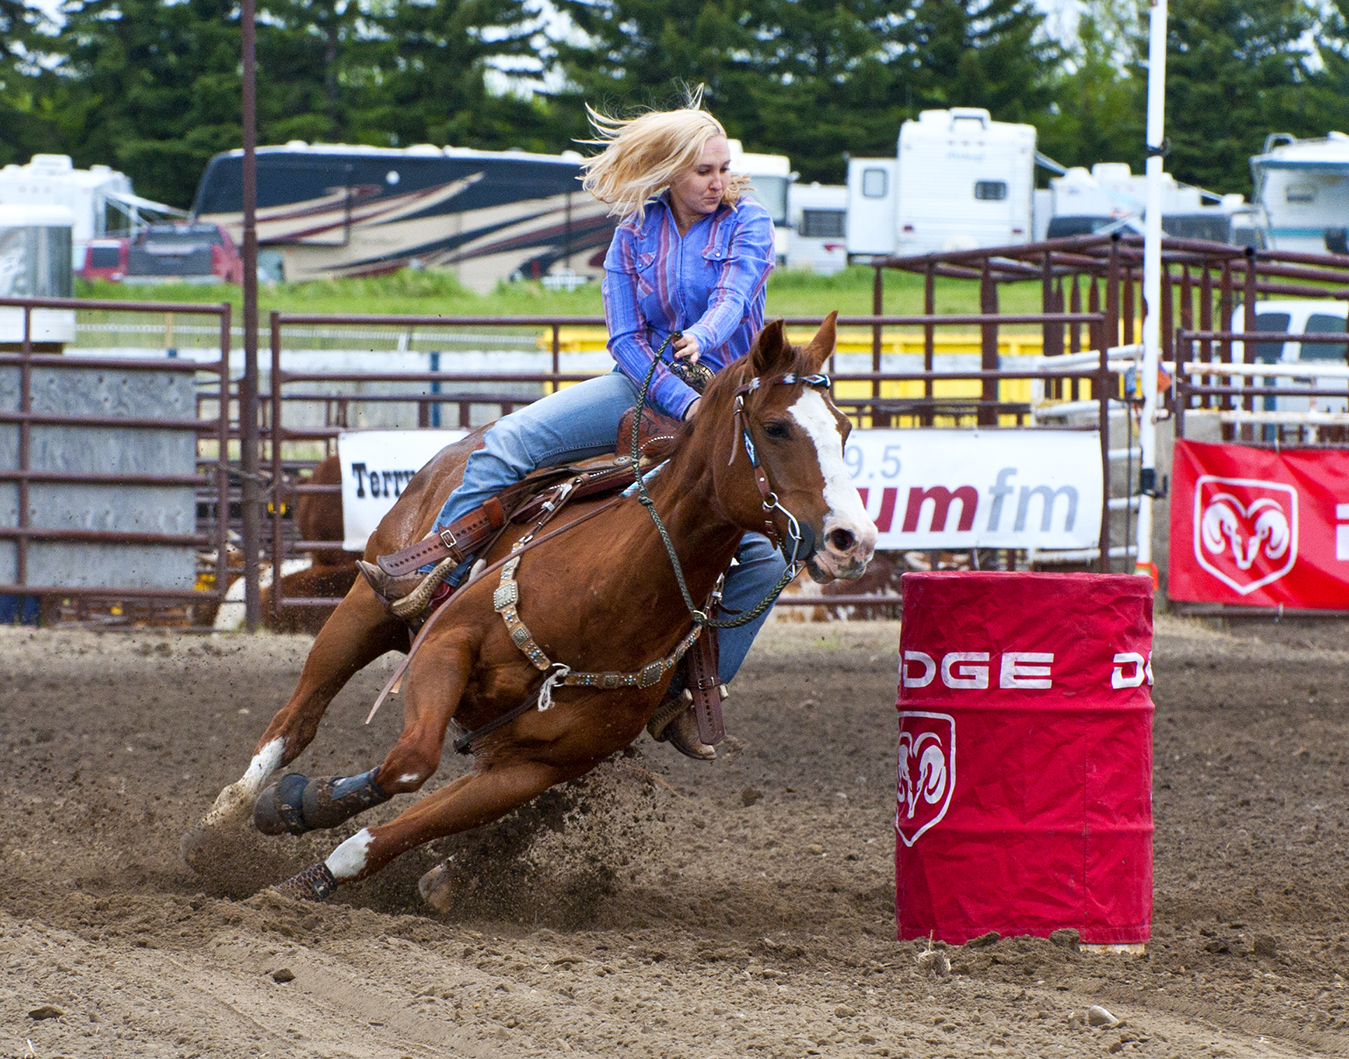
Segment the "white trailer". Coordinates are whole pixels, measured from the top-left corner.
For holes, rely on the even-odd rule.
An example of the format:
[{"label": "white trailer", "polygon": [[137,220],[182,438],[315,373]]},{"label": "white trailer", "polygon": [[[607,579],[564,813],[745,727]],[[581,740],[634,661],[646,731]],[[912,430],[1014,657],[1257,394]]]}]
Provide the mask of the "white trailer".
[{"label": "white trailer", "polygon": [[86,170],[75,169],[68,155],[35,154],[27,165],[9,164],[0,169],[0,205],[23,207],[56,206],[67,208],[72,216],[73,266],[83,266],[85,249],[92,240],[115,234],[133,236],[143,225],[142,214],[184,216],[185,212],[134,195],[130,177],[105,165],[95,165]]},{"label": "white trailer", "polygon": [[849,159],[847,244],[849,255],[907,255],[1029,243],[1032,237],[1036,129],[1031,125],[997,122],[982,107],[922,111],[917,121],[905,121],[900,131],[895,159]]},{"label": "white trailer", "polygon": [[1349,225],[1349,134],[1333,131],[1323,138],[1301,139],[1280,132],[1266,137],[1263,153],[1250,159],[1254,188],[1253,201],[1262,208],[1267,227],[1265,233],[1268,245],[1277,250],[1319,253],[1327,252],[1327,229],[1343,229]]},{"label": "white trailer", "polygon": [[837,272],[847,265],[846,223],[848,202],[848,187],[841,185],[824,185],[817,182],[809,184],[792,183],[789,192],[789,218],[792,235],[787,267],[794,269],[804,269],[827,275]]},{"label": "white trailer", "polygon": [[730,139],[731,171],[748,175],[751,179],[750,192],[752,197],[767,209],[773,220],[775,231],[775,249],[778,262],[788,261],[791,247],[791,228],[788,211],[789,189],[794,178],[790,168],[788,156],[745,152],[739,139]]}]

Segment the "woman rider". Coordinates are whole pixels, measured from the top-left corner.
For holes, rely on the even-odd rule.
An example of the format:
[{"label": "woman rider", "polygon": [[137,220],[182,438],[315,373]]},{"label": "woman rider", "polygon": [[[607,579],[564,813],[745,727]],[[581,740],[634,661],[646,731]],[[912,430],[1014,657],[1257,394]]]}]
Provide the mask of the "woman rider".
[{"label": "woman rider", "polygon": [[[603,298],[615,371],[552,394],[500,419],[483,435],[483,447],[468,457],[462,483],[448,498],[433,528],[433,535],[538,468],[613,452],[620,418],[633,406],[653,359],[660,355],[647,400],[667,416],[686,420],[697,414],[700,394],[683,379],[693,376],[688,364],[718,372],[746,354],[763,323],[766,279],[774,263],[774,228],[767,210],[743,194],[749,178],[731,174],[729,145],[724,127],[700,107],[700,89],[687,107],[620,120],[589,112],[603,151],[585,162],[584,188],[621,218],[606,256]],[[746,533],[725,580],[723,606],[735,613],[747,610],[767,594],[780,577],[786,561],[762,534]],[[714,758],[715,750],[699,740],[693,707],[674,711],[664,705],[651,732],[694,758]],[[767,614],[752,623],[720,632],[719,678],[726,684],[737,671]],[[367,563],[361,569],[387,600],[407,593],[418,578],[392,579]],[[447,579],[456,586],[471,568],[471,555]]]}]

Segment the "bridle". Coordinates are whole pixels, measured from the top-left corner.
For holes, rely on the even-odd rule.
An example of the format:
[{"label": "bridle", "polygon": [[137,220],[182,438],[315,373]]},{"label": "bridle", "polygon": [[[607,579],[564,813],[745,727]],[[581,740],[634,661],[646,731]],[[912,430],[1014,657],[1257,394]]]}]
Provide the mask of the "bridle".
[{"label": "bridle", "polygon": [[[800,556],[800,562],[809,561],[815,550],[813,531],[808,526],[802,527],[793,514],[781,504],[759,459],[748,428],[748,418],[745,408],[745,397],[764,386],[781,384],[792,385],[799,383],[813,388],[827,391],[830,385],[829,376],[822,374],[799,375],[793,372],[766,380],[757,376],[738,387],[734,394],[734,422],[740,434],[762,500],[763,516],[762,532],[773,544],[775,548],[782,548],[790,563],[797,563],[801,547],[805,544],[805,554]],[[781,511],[788,522],[790,539],[793,543],[793,553],[789,558],[772,517],[773,510]],[[728,466],[734,464],[737,449],[733,446]]]},{"label": "bridle", "polygon": [[[772,605],[785,587],[794,579],[815,551],[814,535],[808,526],[803,527],[791,512],[782,505],[767,476],[749,432],[745,401],[746,396],[765,386],[801,384],[826,391],[830,385],[829,376],[822,374],[803,375],[793,372],[770,378],[754,377],[736,389],[734,419],[762,501],[764,533],[774,545],[782,550],[788,561],[782,576],[758,604],[734,618],[716,619],[696,605],[687,587],[683,571],[670,535],[646,490],[645,475],[636,469],[639,455],[639,425],[652,379],[664,351],[680,333],[671,332],[656,352],[638,395],[632,429],[633,464],[638,498],[653,520],[667,552],[683,599],[696,625],[717,628],[739,627],[754,621]],[[788,523],[793,552],[789,557],[771,516],[774,510],[782,512]],[[719,599],[719,592],[714,590],[711,611]],[[733,445],[729,465],[734,463],[737,447]]]}]

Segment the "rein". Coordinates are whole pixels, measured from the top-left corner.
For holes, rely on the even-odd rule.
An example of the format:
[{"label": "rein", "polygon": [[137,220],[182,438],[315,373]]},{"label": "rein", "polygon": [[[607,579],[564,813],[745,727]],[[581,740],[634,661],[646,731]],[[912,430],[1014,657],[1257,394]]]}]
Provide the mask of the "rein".
[{"label": "rein", "polygon": [[[736,618],[717,619],[695,605],[689,590],[673,542],[646,489],[644,475],[635,470],[638,499],[653,520],[671,563],[683,600],[697,627],[732,628],[749,624],[770,608],[784,589],[797,575],[804,560],[800,555],[803,538],[798,520],[779,501],[759,460],[749,432],[744,405],[744,397],[764,385],[801,383],[816,388],[828,388],[831,380],[824,374],[801,375],[789,373],[766,382],[757,376],[736,390],[735,420],[761,496],[764,514],[764,532],[773,544],[780,547],[780,537],[771,519],[771,511],[780,510],[788,520],[793,542],[793,552],[781,577],[761,601]],[[671,333],[654,358],[638,395],[632,435],[633,458],[638,454],[638,426],[653,376],[664,349],[678,333]],[[734,462],[737,450],[733,445],[730,463]]]}]

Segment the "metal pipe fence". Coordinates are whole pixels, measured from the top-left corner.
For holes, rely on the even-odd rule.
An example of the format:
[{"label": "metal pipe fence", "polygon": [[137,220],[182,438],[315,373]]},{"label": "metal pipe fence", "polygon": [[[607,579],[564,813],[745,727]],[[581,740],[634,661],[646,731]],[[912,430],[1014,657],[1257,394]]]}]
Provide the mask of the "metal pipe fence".
[{"label": "metal pipe fence", "polygon": [[[299,539],[289,515],[300,496],[340,494],[341,486],[305,483],[298,476],[317,461],[296,451],[302,443],[323,443],[325,453],[347,426],[334,424],[289,426],[285,410],[302,403],[330,402],[334,395],[313,388],[315,384],[380,384],[427,388],[413,392],[351,395],[349,403],[415,405],[418,425],[427,426],[433,406],[457,405],[459,426],[474,426],[469,412],[474,405],[495,405],[502,414],[570,383],[584,381],[598,373],[562,370],[562,328],[604,326],[603,317],[452,317],[378,314],[324,315],[273,312],[270,323],[271,373],[262,402],[269,415],[262,434],[270,453],[272,512],[271,553],[274,569],[291,553],[334,544]],[[1110,461],[1119,453],[1109,445],[1110,408],[1120,406],[1118,372],[1098,340],[1104,336],[1105,315],[1099,311],[1016,314],[880,315],[838,317],[838,326],[872,329],[871,371],[839,372],[834,357],[830,365],[835,401],[855,422],[887,425],[900,415],[932,424],[937,420],[984,422],[1006,416],[1021,425],[1032,410],[1028,402],[1000,399],[1001,384],[1031,380],[1093,385],[1106,488],[1101,514],[1101,545],[1096,563],[1103,570],[1121,550],[1110,548],[1110,513],[1120,505],[1109,497]],[[418,329],[462,327],[533,330],[550,362],[548,371],[478,372],[287,369],[283,360],[288,327],[320,327],[330,332],[344,326],[367,329],[378,326]],[[886,372],[881,362],[884,328],[1027,325],[1047,323],[1086,329],[1100,352],[1068,359],[1062,368],[939,371],[927,357],[924,371]],[[783,604],[817,606],[895,606],[895,597],[854,595],[784,598]],[[277,618],[287,608],[335,606],[338,601],[312,597],[286,597],[279,579],[273,584],[271,604]],[[979,392],[965,397],[939,397],[937,386],[961,383],[979,383]],[[883,396],[882,388],[906,383],[922,385],[922,397]],[[537,388],[533,395],[499,394],[483,387],[525,383]],[[823,318],[801,315],[784,320],[788,327],[818,327]],[[871,391],[851,395],[838,392],[849,386]],[[445,387],[462,387],[476,392],[447,393]]]},{"label": "metal pipe fence", "polygon": [[[17,408],[0,410],[0,423],[16,427],[15,466],[0,468],[0,483],[15,483],[17,498],[15,525],[0,525],[0,541],[14,541],[14,578],[0,578],[0,594],[107,600],[218,601],[225,594],[227,525],[230,474],[229,449],[229,393],[230,305],[84,299],[3,297],[0,307],[21,309],[23,318],[22,339],[16,351],[0,352],[0,367],[17,369]],[[96,357],[35,351],[33,328],[35,310],[122,313],[176,313],[217,318],[219,354],[215,360],[193,361]],[[51,377],[80,370],[129,373],[148,372],[208,377],[215,391],[217,415],[180,418],[134,415],[45,413],[34,409],[34,376],[45,372]],[[107,486],[191,486],[216,511],[213,518],[196,517],[196,532],[164,533],[89,528],[67,528],[36,524],[32,486],[41,484]],[[33,546],[47,541],[99,545],[180,546],[215,549],[214,587],[171,588],[64,583],[37,583],[29,576]],[[124,430],[135,429],[191,432],[197,465],[207,469],[204,475],[59,470],[34,466],[34,430],[45,427]],[[201,442],[215,442],[215,459],[202,459]]]}]

